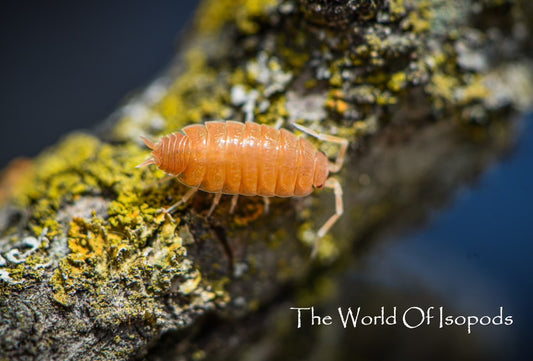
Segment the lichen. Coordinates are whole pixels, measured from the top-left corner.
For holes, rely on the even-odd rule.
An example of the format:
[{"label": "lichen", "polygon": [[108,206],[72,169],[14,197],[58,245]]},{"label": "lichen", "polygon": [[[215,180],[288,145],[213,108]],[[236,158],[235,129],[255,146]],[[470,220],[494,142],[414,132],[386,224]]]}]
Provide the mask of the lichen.
[{"label": "lichen", "polygon": [[223,26],[229,23],[235,24],[239,30],[247,34],[253,34],[257,32],[261,26],[259,22],[260,19],[266,19],[266,15],[268,15],[269,11],[273,11],[280,2],[279,0],[225,0],[221,1],[213,0],[207,0],[202,3],[198,11],[196,24],[196,28],[200,33],[204,35],[217,33]]},{"label": "lichen", "polygon": [[[310,122],[317,130],[327,133],[333,128],[336,133],[353,141],[376,131],[377,124],[372,112],[377,108],[394,106],[403,92],[414,86],[423,85],[435,112],[457,108],[464,108],[482,101],[491,94],[485,85],[485,75],[462,70],[456,60],[458,55],[455,47],[445,43],[440,52],[431,49],[432,24],[443,21],[440,1],[391,1],[390,6],[377,9],[375,26],[355,23],[352,37],[343,31],[310,27],[298,18],[298,7],[290,2],[243,0],[239,1],[206,1],[200,8],[195,26],[198,33],[214,35],[223,29],[233,29],[247,38],[252,46],[246,55],[228,52],[222,57],[218,52],[215,59],[200,45],[193,45],[185,52],[183,70],[170,85],[164,86],[157,82],[146,92],[146,101],[125,106],[111,134],[111,139],[122,143],[112,145],[87,134],[71,134],[55,148],[39,156],[22,186],[13,191],[16,205],[31,209],[30,233],[37,236],[47,228],[50,240],[67,238],[68,256],[55,258],[43,249],[44,262],[53,261],[59,266],[54,279],[57,294],[65,294],[62,289],[71,288],[73,279],[99,270],[99,279],[109,278],[106,267],[112,266],[110,255],[137,254],[159,235],[166,221],[159,208],[168,205],[168,191],[178,198],[181,191],[172,186],[154,187],[154,183],[164,175],[159,171],[134,169],[146,157],[146,151],[139,146],[138,135],[151,134],[155,137],[177,130],[188,124],[217,119],[230,119],[268,124],[287,124],[293,121]],[[304,71],[314,73],[305,84],[307,94],[328,94],[319,106],[323,115],[321,119],[294,117],[295,107],[287,104],[292,84],[303,76]],[[106,212],[90,219],[75,217],[58,222],[58,210],[81,201],[90,196],[99,196],[106,199]],[[285,17],[288,31],[266,36],[258,35],[261,28],[271,26],[271,15],[280,11]],[[253,211],[235,218],[235,224],[243,226],[259,215]],[[317,144],[329,156],[334,157],[337,147]],[[88,271],[87,256],[100,265]],[[407,57],[411,60],[398,67],[393,61]],[[350,120],[341,127],[335,123],[336,118]],[[328,246],[323,248],[329,255],[338,252]]]},{"label": "lichen", "polygon": [[[207,281],[202,279],[192,263],[184,259],[186,251],[178,235],[179,219],[172,219],[160,211],[165,202],[169,187],[162,188],[154,186],[161,172],[139,171],[134,167],[146,157],[146,151],[131,142],[120,145],[107,144],[88,134],[72,134],[54,149],[48,151],[35,160],[36,167],[25,189],[18,190],[14,202],[29,209],[31,213],[30,230],[37,235],[42,233],[47,237],[45,246],[31,249],[31,254],[18,252],[21,259],[20,265],[13,262],[15,251],[7,252],[9,264],[2,271],[3,278],[11,282],[2,282],[0,286],[3,291],[10,287],[23,287],[23,282],[34,282],[47,274],[40,269],[47,265],[56,265],[51,280],[54,300],[64,305],[72,304],[80,292],[89,292],[96,300],[94,306],[104,313],[113,314],[112,308],[116,302],[114,288],[135,285],[137,290],[122,304],[129,311],[112,316],[113,322],[124,321],[130,315],[144,313],[148,310],[156,310],[155,299],[169,290],[175,280],[181,277],[185,283],[189,282],[185,293],[191,297],[200,297],[207,302],[215,300],[222,292],[213,293]],[[108,200],[106,212],[98,216],[95,210],[89,218],[60,215],[63,208],[69,207],[73,210],[76,204],[96,195]],[[197,281],[191,283],[189,279],[192,274]],[[206,298],[206,292],[213,295]]]}]

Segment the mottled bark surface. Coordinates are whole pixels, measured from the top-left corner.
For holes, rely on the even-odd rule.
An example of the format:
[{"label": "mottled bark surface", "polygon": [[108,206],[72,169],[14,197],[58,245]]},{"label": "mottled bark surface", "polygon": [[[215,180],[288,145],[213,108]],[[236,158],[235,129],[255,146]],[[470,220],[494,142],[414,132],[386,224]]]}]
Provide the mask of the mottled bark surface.
[{"label": "mottled bark surface", "polygon": [[[262,331],[289,298],[305,291],[317,299],[327,293],[315,280],[325,272],[342,272],[350,262],[365,257],[365,250],[375,245],[381,237],[422,221],[430,210],[444,203],[460,185],[469,182],[513,143],[515,133],[512,118],[531,104],[532,86],[529,28],[528,5],[512,1],[205,1],[186,42],[169,70],[119,111],[94,134],[72,134],[54,148],[34,160],[4,171],[2,198],[6,198],[0,216],[0,359],[129,359],[145,356],[150,359],[245,359],[250,351],[259,359],[290,358],[285,350],[292,337],[280,326],[278,333]],[[321,243],[316,260],[308,258],[319,227],[333,211],[333,197],[327,190],[303,199],[274,199],[266,215],[260,198],[241,199],[236,215],[228,215],[229,197],[225,197],[211,218],[204,218],[211,201],[210,195],[200,194],[170,217],[159,211],[186,192],[186,188],[172,181],[157,182],[165,175],[154,169],[134,169],[149,154],[139,141],[139,135],[160,136],[188,124],[216,119],[229,119],[290,126],[295,120],[321,132],[349,138],[351,145],[344,169],[337,175],[344,188],[345,214]],[[339,150],[333,145],[316,143],[330,158]],[[310,358],[320,343],[297,356]]]}]

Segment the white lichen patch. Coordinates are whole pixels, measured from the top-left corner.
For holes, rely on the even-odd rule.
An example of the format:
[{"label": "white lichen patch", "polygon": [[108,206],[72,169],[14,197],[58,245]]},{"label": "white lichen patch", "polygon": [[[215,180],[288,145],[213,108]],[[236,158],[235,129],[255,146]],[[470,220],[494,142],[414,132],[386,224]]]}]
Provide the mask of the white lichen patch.
[{"label": "white lichen patch", "polygon": [[200,273],[196,270],[192,272],[191,277],[183,282],[179,285],[179,292],[184,294],[188,294],[192,293],[197,289],[202,278]]},{"label": "white lichen patch", "polygon": [[480,72],[485,71],[488,67],[488,61],[486,52],[483,48],[476,49],[476,45],[482,41],[478,39],[477,43],[472,44],[474,42],[473,40],[469,43],[465,40],[462,41],[458,41],[455,45],[455,49],[457,53],[457,62],[460,67],[466,70]]},{"label": "white lichen patch", "polygon": [[231,98],[231,102],[233,105],[238,106],[243,105],[248,99],[246,88],[242,85],[239,84],[232,87],[230,93]]},{"label": "white lichen patch", "polygon": [[22,282],[14,281],[9,272],[8,267],[26,262],[27,259],[39,249],[44,241],[47,245],[49,243],[48,239],[45,237],[48,231],[45,227],[40,236],[37,238],[30,236],[25,237],[11,249],[7,250],[4,254],[0,254],[0,280],[12,284],[17,284]]},{"label": "white lichen patch", "polygon": [[2,281],[9,284],[16,284],[21,283],[20,281],[18,282],[12,279],[8,271],[0,269],[0,281]]},{"label": "white lichen patch", "polygon": [[231,90],[231,100],[232,104],[241,108],[245,116],[245,121],[254,121],[254,112],[256,107],[257,101],[260,95],[258,91],[254,89],[247,91],[244,86],[240,85],[235,85]]},{"label": "white lichen patch", "polygon": [[29,247],[25,252],[21,252],[19,249],[15,248],[6,253],[5,256],[8,262],[15,264],[23,263],[26,259],[38,249],[42,241],[30,236],[23,239],[22,242],[23,247]]},{"label": "white lichen patch", "polygon": [[243,262],[236,262],[234,266],[233,276],[236,278],[240,278],[244,276],[249,270],[249,266],[247,263]]},{"label": "white lichen patch", "polygon": [[74,203],[67,205],[58,211],[57,220],[62,223],[69,223],[73,217],[82,218],[87,220],[91,220],[95,216],[103,219],[107,218],[109,202],[101,197],[83,196],[75,201]]},{"label": "white lichen patch", "polygon": [[165,127],[165,121],[158,112],[154,110],[154,105],[159,102],[168,92],[168,86],[167,81],[161,78],[156,80],[143,92],[132,99],[116,112],[109,117],[111,122],[120,119],[114,128],[113,135],[117,140],[135,140],[141,147],[142,143],[140,136],[160,131]]},{"label": "white lichen patch", "polygon": [[289,120],[292,122],[302,119],[313,121],[318,121],[326,118],[326,111],[324,105],[327,98],[327,94],[311,94],[303,96],[292,91],[288,91],[287,94],[286,108],[289,114]]},{"label": "white lichen patch", "polygon": [[531,69],[531,64],[514,64],[501,67],[485,76],[483,83],[490,91],[485,100],[485,104],[492,109],[497,109],[511,104],[517,107],[520,111],[524,111],[531,107],[531,101],[533,93],[533,73]]},{"label": "white lichen patch", "polygon": [[267,98],[274,94],[285,90],[287,85],[292,78],[293,73],[284,71],[278,59],[273,56],[269,56],[264,52],[260,52],[257,58],[249,62],[246,67],[248,76],[258,83],[264,86],[263,96]]},{"label": "white lichen patch", "polygon": [[0,254],[0,266],[5,266],[9,263],[14,264],[19,264],[25,262],[27,258],[38,250],[43,242],[49,243],[48,239],[45,237],[47,233],[47,228],[44,228],[41,234],[38,238],[31,236],[24,237],[15,247],[9,250],[4,253],[3,258]]},{"label": "white lichen patch", "polygon": [[133,103],[127,105],[122,108],[120,116],[120,121],[115,128],[114,135],[117,138],[121,140],[132,140],[136,142],[141,146],[142,144],[140,137],[149,133],[160,131],[165,128],[165,121],[158,112],[155,111],[146,105],[141,103]]}]

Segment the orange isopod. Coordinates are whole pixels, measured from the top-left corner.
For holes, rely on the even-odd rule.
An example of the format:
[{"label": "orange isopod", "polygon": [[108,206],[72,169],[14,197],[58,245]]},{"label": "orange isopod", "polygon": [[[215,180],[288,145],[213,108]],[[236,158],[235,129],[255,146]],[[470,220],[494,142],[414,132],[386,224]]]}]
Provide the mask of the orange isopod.
[{"label": "orange isopod", "polygon": [[329,135],[319,134],[299,124],[292,124],[298,129],[319,139],[340,144],[340,149],[335,163],[330,163],[326,156],[305,139],[298,137],[289,131],[251,122],[242,123],[233,121],[210,121],[203,124],[187,126],[180,131],[163,137],[156,143],[142,136],[143,141],[152,151],[152,156],[137,167],[154,164],[167,173],[177,177],[179,181],[191,188],[180,201],[170,207],[167,211],[171,211],[186,201],[198,190],[216,194],[208,214],[208,218],[220,200],[222,194],[233,195],[230,212],[234,211],[238,195],[253,196],[273,197],[299,197],[309,195],[314,189],[333,188],[336,199],[336,211],[320,229],[317,234],[320,239],[331,227],[343,213],[342,190],[338,181],[333,178],[328,178],[329,172],[336,172],[341,168],[348,143],[346,139]]}]

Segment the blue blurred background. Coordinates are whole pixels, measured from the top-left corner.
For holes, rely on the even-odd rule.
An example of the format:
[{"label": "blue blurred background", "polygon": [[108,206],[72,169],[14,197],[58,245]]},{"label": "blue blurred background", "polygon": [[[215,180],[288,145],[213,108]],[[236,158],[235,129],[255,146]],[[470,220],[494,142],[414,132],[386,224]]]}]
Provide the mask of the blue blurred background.
[{"label": "blue blurred background", "polygon": [[[168,64],[173,55],[180,31],[190,20],[197,1],[160,1],[136,1],[99,3],[62,1],[50,2],[0,2],[0,169],[16,156],[34,156],[69,131],[82,128],[91,129],[103,121],[121,102],[124,98],[150,81]],[[533,331],[533,312],[530,305],[533,294],[532,268],[533,250],[533,116],[529,115],[525,121],[516,149],[505,159],[488,169],[475,186],[459,191],[453,204],[435,215],[428,226],[408,236],[382,243],[371,252],[366,260],[351,271],[351,282],[358,291],[349,301],[353,306],[364,301],[358,298],[366,291],[366,297],[377,298],[377,303],[394,303],[395,295],[388,300],[382,288],[404,292],[409,288],[413,306],[420,301],[415,285],[450,307],[456,315],[492,315],[503,305],[506,314],[513,315],[514,324],[509,327],[474,327],[475,339],[487,353],[497,358],[527,358]],[[386,335],[377,330],[377,337],[386,343]],[[460,342],[470,342],[466,333]],[[377,284],[380,291],[372,294]]]},{"label": "blue blurred background", "polygon": [[121,102],[124,98],[152,80],[168,64],[174,53],[180,32],[190,20],[197,4],[197,0],[181,0],[81,2],[61,0],[52,2],[40,1],[1,1],[0,7],[0,169],[16,156],[34,156],[44,148],[53,144],[63,135],[69,131],[82,128],[90,129],[101,123]]},{"label": "blue blurred background", "polygon": [[[447,208],[436,212],[426,226],[405,236],[389,238],[370,251],[362,262],[353,266],[341,284],[345,286],[339,297],[346,305],[365,305],[374,313],[379,305],[398,306],[405,310],[411,306],[443,306],[450,316],[497,316],[502,306],[504,317],[511,314],[513,321],[512,326],[473,326],[471,335],[467,334],[466,326],[451,326],[444,330],[423,326],[422,335],[398,327],[391,335],[382,328],[376,331],[383,340],[388,338],[407,341],[393,352],[396,358],[386,354],[382,359],[405,359],[425,347],[442,350],[437,353],[429,351],[421,356],[432,355],[431,359],[449,359],[450,354],[466,356],[471,360],[529,360],[532,354],[533,316],[533,282],[532,273],[533,251],[533,113],[523,119],[518,143],[506,158],[489,167],[474,185],[460,189]],[[367,359],[379,359],[371,350],[362,352]],[[360,330],[354,337],[363,338],[365,330]]]}]

